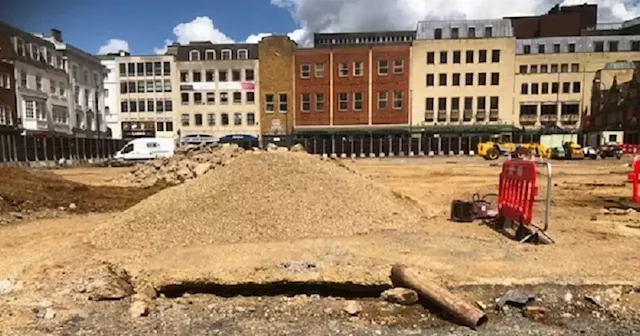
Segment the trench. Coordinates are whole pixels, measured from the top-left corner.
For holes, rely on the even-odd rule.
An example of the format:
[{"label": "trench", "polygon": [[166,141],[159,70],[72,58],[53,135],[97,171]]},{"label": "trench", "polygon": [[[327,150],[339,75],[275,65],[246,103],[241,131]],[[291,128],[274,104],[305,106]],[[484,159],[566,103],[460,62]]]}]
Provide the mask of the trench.
[{"label": "trench", "polygon": [[164,285],[157,290],[157,294],[163,294],[168,298],[175,298],[180,297],[185,294],[209,294],[221,297],[233,297],[240,296],[251,297],[274,296],[317,295],[324,297],[337,297],[350,299],[363,298],[378,298],[382,292],[390,288],[390,285],[367,285],[351,283],[323,282],[274,282],[262,284],[254,283],[228,284],[222,284],[211,282],[184,282],[186,283]]}]

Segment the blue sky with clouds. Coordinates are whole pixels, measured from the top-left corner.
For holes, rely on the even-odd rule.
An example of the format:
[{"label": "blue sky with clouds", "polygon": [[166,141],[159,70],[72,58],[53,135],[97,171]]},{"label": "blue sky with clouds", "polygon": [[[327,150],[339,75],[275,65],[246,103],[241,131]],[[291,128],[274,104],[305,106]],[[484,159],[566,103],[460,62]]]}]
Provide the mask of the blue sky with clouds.
[{"label": "blue sky with clouds", "polygon": [[[86,51],[96,54],[100,47],[113,38],[127,41],[131,52],[138,54],[152,54],[155,48],[161,48],[167,39],[176,40],[173,30],[178,24],[191,22],[198,17],[209,17],[214,27],[235,41],[244,41],[249,35],[262,32],[289,33],[298,27],[287,10],[271,4],[269,0],[181,0],[177,1],[157,0],[117,0],[101,1],[79,0],[0,0],[0,19],[21,29],[31,32],[48,32],[52,28],[61,29],[65,40]],[[190,27],[194,29],[202,27]]]}]

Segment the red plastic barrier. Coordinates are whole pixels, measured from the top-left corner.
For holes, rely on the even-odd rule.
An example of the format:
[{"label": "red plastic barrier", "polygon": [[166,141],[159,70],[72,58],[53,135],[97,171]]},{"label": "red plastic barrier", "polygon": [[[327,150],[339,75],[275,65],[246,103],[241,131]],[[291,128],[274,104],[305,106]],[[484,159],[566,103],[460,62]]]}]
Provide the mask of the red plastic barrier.
[{"label": "red plastic barrier", "polygon": [[633,164],[633,184],[632,189],[634,202],[639,203],[640,203],[640,156],[636,156],[634,159]]},{"label": "red plastic barrier", "polygon": [[623,150],[623,153],[626,154],[639,154],[640,152],[640,145],[638,144],[622,144],[620,145]]},{"label": "red plastic barrier", "polygon": [[531,224],[533,217],[533,207],[535,199],[538,193],[537,178],[537,169],[535,162],[526,160],[508,160],[503,164],[499,184],[499,194],[498,207],[500,215],[509,220],[518,222],[524,225]]}]

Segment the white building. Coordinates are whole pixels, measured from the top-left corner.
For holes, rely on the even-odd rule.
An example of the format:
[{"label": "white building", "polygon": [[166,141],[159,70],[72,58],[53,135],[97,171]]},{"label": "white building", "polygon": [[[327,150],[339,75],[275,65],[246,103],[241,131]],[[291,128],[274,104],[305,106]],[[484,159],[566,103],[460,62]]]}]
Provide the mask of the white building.
[{"label": "white building", "polygon": [[37,34],[37,36],[53,44],[57,50],[61,52],[64,57],[64,65],[68,78],[70,95],[68,101],[68,111],[74,111],[70,115],[73,133],[80,137],[106,137],[107,127],[104,122],[104,94],[103,81],[106,71],[99,59],[63,41],[61,32],[52,28],[51,35]]},{"label": "white building", "polygon": [[[106,67],[107,74],[104,78],[103,86],[104,88],[105,123],[111,134],[113,139],[122,139],[122,128],[119,113],[120,109],[119,96],[118,65],[115,59],[116,55],[110,55],[102,55],[98,56],[101,60],[102,65]],[[121,52],[117,56],[129,56],[129,54],[125,52]]]}]

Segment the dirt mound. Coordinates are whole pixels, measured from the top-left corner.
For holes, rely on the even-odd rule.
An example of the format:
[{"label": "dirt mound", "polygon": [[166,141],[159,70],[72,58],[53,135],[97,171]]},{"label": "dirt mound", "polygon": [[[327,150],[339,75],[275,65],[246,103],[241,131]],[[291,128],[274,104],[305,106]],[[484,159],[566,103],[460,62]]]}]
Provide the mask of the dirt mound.
[{"label": "dirt mound", "polygon": [[69,181],[59,177],[50,172],[42,171],[30,172],[21,168],[7,167],[0,169],[0,213],[7,212],[37,211],[51,209],[67,208],[73,203],[74,212],[82,213],[93,212],[105,212],[125,209],[137,203],[141,200],[158,191],[161,187],[150,188],[146,189],[134,188],[104,187],[95,187]]},{"label": "dirt mound", "polygon": [[129,209],[111,223],[107,223],[95,232],[92,238],[96,246],[106,248],[166,248],[196,244],[252,242],[355,235],[380,230],[404,228],[416,222],[421,213],[418,207],[364,177],[355,174],[332,162],[304,153],[272,152],[251,152],[237,158],[227,165],[188,183],[165,190]]},{"label": "dirt mound", "polygon": [[176,185],[203,175],[217,166],[224,166],[233,158],[245,152],[237,144],[224,144],[226,145],[214,146],[193,147],[178,152],[170,158],[152,160],[138,166],[131,173],[113,181],[114,185],[125,186],[152,186],[158,183],[172,185]]}]

